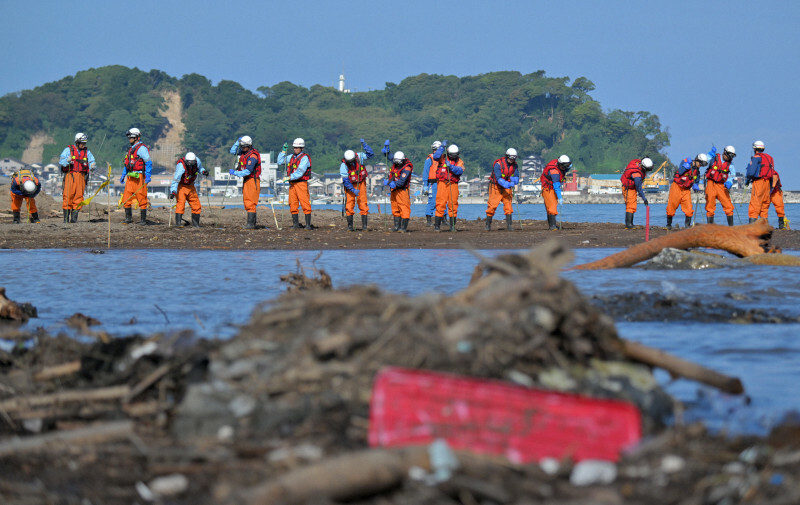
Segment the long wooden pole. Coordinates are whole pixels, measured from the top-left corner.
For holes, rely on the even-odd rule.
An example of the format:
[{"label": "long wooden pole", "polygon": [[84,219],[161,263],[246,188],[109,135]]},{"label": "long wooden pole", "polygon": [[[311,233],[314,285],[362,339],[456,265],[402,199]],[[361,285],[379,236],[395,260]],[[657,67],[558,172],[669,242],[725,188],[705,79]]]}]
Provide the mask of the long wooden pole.
[{"label": "long wooden pole", "polygon": [[619,268],[631,266],[642,261],[652,258],[665,248],[687,249],[691,248],[702,247],[725,250],[739,257],[745,257],[772,251],[769,242],[773,229],[763,218],[751,224],[732,227],[710,224],[689,228],[655,238],[648,242],[641,243],[630,248],[597,261],[576,266],[570,269],[581,269],[585,270]]},{"label": "long wooden pole", "polygon": [[108,163],[108,172],[107,176],[109,181],[109,186],[107,186],[107,209],[108,223],[107,244],[107,248],[110,249],[111,245],[111,210],[110,187],[111,173],[112,169],[110,163]]}]

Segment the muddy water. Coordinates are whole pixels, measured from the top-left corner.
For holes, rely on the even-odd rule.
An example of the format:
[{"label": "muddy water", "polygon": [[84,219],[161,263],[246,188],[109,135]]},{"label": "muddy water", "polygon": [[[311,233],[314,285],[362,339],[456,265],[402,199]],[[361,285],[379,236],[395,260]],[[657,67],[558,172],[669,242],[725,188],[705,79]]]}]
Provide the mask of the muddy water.
[{"label": "muddy water", "polygon": [[[207,338],[227,338],[235,333],[237,324],[245,323],[256,304],[276,296],[284,289],[278,277],[297,268],[296,259],[309,271],[314,265],[330,273],[334,286],[371,283],[390,291],[417,294],[428,291],[452,293],[466,286],[477,260],[462,250],[365,250],[313,252],[299,251],[195,251],[149,250],[110,251],[102,254],[71,250],[2,250],[0,254],[3,282],[11,299],[36,305],[40,317],[27,324],[32,328],[42,326],[52,333],[68,330],[62,321],[77,311],[101,320],[103,329],[117,335],[140,334],[189,328]],[[668,390],[694,407],[687,412],[687,417],[698,416],[715,426],[740,431],[759,432],[774,423],[785,411],[800,408],[796,385],[800,379],[800,323],[766,324],[733,324],[695,316],[681,321],[617,322],[622,335],[741,378],[752,402],[748,407],[741,398],[727,397],[688,381],[671,382]],[[789,317],[800,317],[800,290],[795,269],[753,266],[699,271],[670,271],[635,269],[594,272],[568,272],[564,275],[578,285],[585,294],[603,296],[628,293],[673,294],[702,304],[723,301],[743,310],[756,308]],[[577,263],[595,260],[617,251],[609,249],[576,250]],[[503,251],[485,251],[490,257]]]}]

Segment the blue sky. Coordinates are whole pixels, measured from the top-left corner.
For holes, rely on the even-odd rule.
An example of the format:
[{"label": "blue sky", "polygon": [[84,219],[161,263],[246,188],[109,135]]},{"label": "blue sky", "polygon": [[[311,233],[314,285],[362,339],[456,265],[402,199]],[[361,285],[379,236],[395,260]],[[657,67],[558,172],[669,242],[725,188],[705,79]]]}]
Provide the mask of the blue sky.
[{"label": "blue sky", "polygon": [[177,77],[196,72],[216,82],[225,79],[239,82],[250,90],[286,81],[309,87],[315,84],[334,85],[343,69],[352,91],[383,89],[386,82],[398,83],[406,77],[423,73],[465,76],[509,69],[527,73],[544,70],[548,76],[588,77],[598,88],[591,94],[607,109],[646,110],[658,115],[673,137],[668,152],[673,161],[716,146],[734,145],[739,155],[734,163],[740,171],[746,166],[754,139],[764,140],[787,189],[800,189],[800,174],[790,148],[800,145],[800,102],[796,94],[800,76],[800,2],[792,0],[625,1],[621,0],[503,1],[359,1],[226,2],[199,0],[115,2],[87,0],[82,2],[0,0],[3,28],[0,32],[0,94],[32,88],[88,68],[119,64],[144,70],[157,69]]}]

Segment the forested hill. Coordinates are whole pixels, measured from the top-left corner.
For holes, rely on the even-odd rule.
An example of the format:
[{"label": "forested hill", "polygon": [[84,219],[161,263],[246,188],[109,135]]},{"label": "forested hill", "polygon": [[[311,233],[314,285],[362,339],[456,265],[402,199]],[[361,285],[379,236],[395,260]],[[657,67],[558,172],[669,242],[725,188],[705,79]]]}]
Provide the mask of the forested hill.
[{"label": "forested hill", "polygon": [[179,151],[192,150],[205,159],[205,165],[231,160],[226,150],[239,135],[252,135],[256,148],[264,152],[279,150],[284,142],[303,136],[317,172],[336,171],[344,149],[359,147],[358,139],[363,136],[379,155],[384,139],[390,139],[392,150],[403,150],[416,166],[421,166],[433,140],[447,139],[459,145],[470,176],[482,172],[509,147],[515,147],[521,155],[540,154],[546,161],[566,152],[581,173],[607,173],[620,171],[630,159],[649,154],[657,165],[666,158],[662,149],[669,144],[669,133],[663,129],[657,116],[648,112],[606,111],[590,95],[595,86],[588,78],[547,77],[543,71],[525,75],[510,71],[463,77],[420,74],[375,91],[342,93],[331,87],[316,85],[309,89],[287,82],[261,87],[254,93],[231,81],[222,81],[216,86],[198,73],[176,78],[157,70],[146,72],[121,66],[109,66],[90,70],[32,89],[0,98],[0,155],[19,158],[35,136],[44,140],[43,162],[53,161],[79,130],[90,135],[90,147],[100,162],[110,161],[116,167],[127,144],[124,133],[130,127],[140,127],[146,144],[173,142]]}]

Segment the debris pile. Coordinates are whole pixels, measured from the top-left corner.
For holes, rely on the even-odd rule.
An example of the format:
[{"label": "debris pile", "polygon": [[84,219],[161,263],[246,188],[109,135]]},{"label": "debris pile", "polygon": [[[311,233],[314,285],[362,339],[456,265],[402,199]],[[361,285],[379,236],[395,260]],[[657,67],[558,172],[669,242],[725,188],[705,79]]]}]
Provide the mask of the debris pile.
[{"label": "debris pile", "polygon": [[[557,273],[572,258],[559,242],[550,242],[524,255],[483,259],[468,288],[451,296],[428,294],[412,298],[361,285],[335,291],[322,271],[314,279],[301,272],[285,279],[298,288],[259,308],[235,338],[222,342],[195,341],[190,333],[111,339],[107,342],[81,343],[63,336],[28,335],[35,345],[0,353],[0,500],[4,503],[134,503],[214,504],[301,503],[411,504],[640,503],[706,503],[794,503],[800,494],[800,431],[785,431],[780,440],[730,440],[710,435],[698,426],[663,429],[674,404],[651,377],[647,350],[619,338],[612,322]],[[631,401],[642,411],[647,440],[618,463],[551,461],[523,465],[438,445],[397,449],[368,448],[367,437],[371,391],[376,373],[387,366],[431,370]],[[80,326],[91,325],[88,319],[76,317]]]}]

